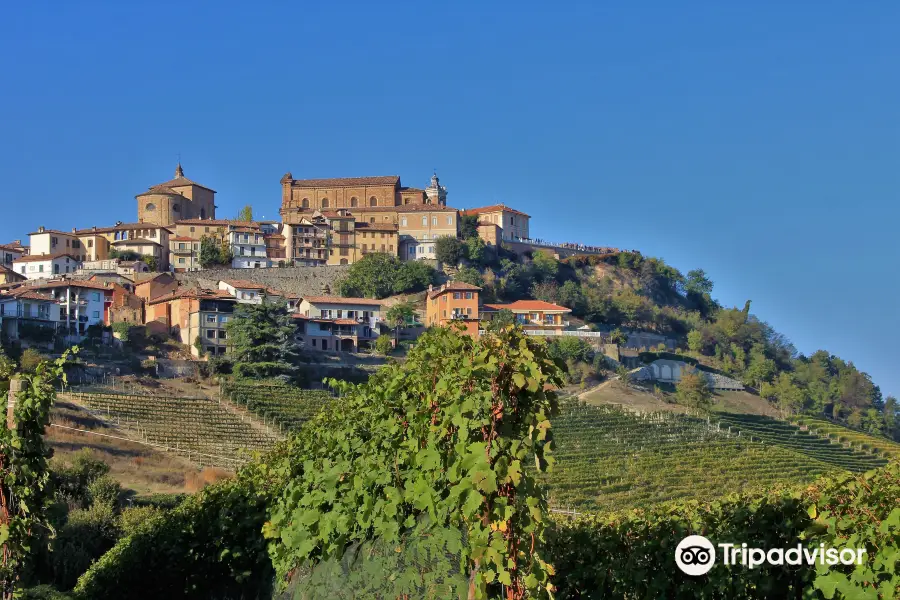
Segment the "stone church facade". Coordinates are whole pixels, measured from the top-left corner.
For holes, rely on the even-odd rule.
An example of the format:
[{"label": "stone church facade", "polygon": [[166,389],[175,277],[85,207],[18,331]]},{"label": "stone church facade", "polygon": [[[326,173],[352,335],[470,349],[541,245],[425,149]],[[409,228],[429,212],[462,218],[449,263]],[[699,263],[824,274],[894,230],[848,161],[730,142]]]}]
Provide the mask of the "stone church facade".
[{"label": "stone church facade", "polygon": [[215,191],[186,178],[180,162],[175,170],[175,179],[152,186],[145,192],[136,196],[139,222],[167,226],[181,220],[190,219],[215,219]]}]

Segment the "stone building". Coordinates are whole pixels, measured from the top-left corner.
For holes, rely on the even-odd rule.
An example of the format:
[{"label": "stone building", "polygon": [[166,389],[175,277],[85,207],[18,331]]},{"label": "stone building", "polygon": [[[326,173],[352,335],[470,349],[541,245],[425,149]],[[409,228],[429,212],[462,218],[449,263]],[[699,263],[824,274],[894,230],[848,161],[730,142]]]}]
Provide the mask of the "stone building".
[{"label": "stone building", "polygon": [[152,186],[147,191],[136,196],[139,221],[165,226],[186,219],[215,219],[215,191],[199,184],[185,177],[180,162],[175,170],[175,179]]},{"label": "stone building", "polygon": [[434,174],[428,188],[422,189],[401,186],[400,176],[384,176],[295,180],[290,172],[282,176],[282,212],[302,212],[318,210],[325,211],[340,209],[353,209],[427,204],[446,205],[446,188],[440,185],[439,178]]}]

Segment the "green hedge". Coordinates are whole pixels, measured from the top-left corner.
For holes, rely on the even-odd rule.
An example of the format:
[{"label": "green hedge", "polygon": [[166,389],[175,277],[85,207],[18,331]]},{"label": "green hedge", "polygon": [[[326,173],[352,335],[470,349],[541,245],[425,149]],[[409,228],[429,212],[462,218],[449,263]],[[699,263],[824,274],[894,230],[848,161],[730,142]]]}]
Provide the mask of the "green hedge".
[{"label": "green hedge", "polygon": [[[860,598],[873,599],[900,599],[900,464],[892,463],[885,468],[859,475],[846,475],[823,480],[803,491],[775,490],[764,495],[733,497],[720,502],[667,504],[651,510],[572,519],[558,518],[546,542],[557,575],[554,580],[560,599],[641,598],[677,599],[712,598]],[[685,576],[675,565],[674,550],[683,537],[694,534],[706,536],[713,544],[729,542],[767,549],[796,547],[798,543],[813,549],[823,542],[827,547],[866,547],[867,562],[859,566],[761,566],[752,570],[741,566],[730,567],[721,564],[721,554],[710,572],[700,577]]]}]

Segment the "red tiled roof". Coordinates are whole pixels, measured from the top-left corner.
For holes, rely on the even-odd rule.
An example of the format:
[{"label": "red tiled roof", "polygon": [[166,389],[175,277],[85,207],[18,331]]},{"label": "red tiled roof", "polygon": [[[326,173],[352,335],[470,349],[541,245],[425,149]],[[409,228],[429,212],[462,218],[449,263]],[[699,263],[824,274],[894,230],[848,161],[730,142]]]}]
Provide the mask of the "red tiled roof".
[{"label": "red tiled roof", "polygon": [[18,247],[11,245],[4,244],[0,244],[0,250],[5,250],[13,252],[20,252],[22,251]]},{"label": "red tiled roof", "polygon": [[11,274],[15,275],[20,278],[25,279],[26,277],[20,273],[17,273],[12,269],[4,265],[0,265],[0,273],[4,273]]},{"label": "red tiled roof", "polygon": [[80,263],[80,258],[68,253],[64,252],[62,253],[51,254],[31,255],[23,256],[14,260],[13,263],[34,262],[50,260],[66,256]]},{"label": "red tiled roof", "polygon": [[65,232],[60,230],[50,229],[45,229],[42,231],[36,231],[28,234],[29,236],[33,235],[46,234],[52,234],[63,235],[71,237],[76,237],[76,234],[69,232]]},{"label": "red tiled roof", "polygon": [[179,168],[174,179],[152,186],[148,190],[148,191],[137,195],[140,196],[157,193],[173,193],[170,188],[188,186],[195,186],[214,192],[212,189],[197,183],[183,176],[183,171]]},{"label": "red tiled roof", "polygon": [[398,229],[398,225],[391,223],[379,223],[357,222],[354,228],[358,230],[385,231],[397,233]]},{"label": "red tiled roof", "polygon": [[320,179],[290,179],[291,187],[312,188],[335,187],[376,186],[398,186],[400,182],[400,176],[375,176],[371,177],[330,178]]},{"label": "red tiled roof", "polygon": [[185,236],[176,236],[170,238],[170,241],[186,241],[191,242],[198,241],[193,238],[192,238]]},{"label": "red tiled roof", "polygon": [[461,211],[464,216],[469,216],[502,211],[524,216],[529,217],[526,213],[516,210],[502,204],[468,209]]},{"label": "red tiled roof", "polygon": [[220,219],[185,219],[181,220],[175,221],[174,225],[226,225],[230,223],[228,220]]},{"label": "red tiled roof", "polygon": [[240,289],[252,289],[265,290],[266,286],[247,280],[220,280],[235,288]]},{"label": "red tiled roof", "polygon": [[335,324],[340,325],[356,325],[359,323],[354,319],[335,319],[334,321],[330,321]]},{"label": "red tiled roof", "polygon": [[364,298],[348,298],[332,296],[304,296],[302,299],[311,303],[334,304],[355,304],[379,306],[383,303],[379,300],[370,299]]},{"label": "red tiled roof", "polygon": [[137,222],[139,223],[124,223],[113,226],[107,227],[88,228],[77,230],[72,234],[69,235],[83,236],[93,234],[106,233],[116,231],[130,230],[147,229],[165,229],[169,231],[167,227],[151,223]]},{"label": "red tiled roof", "polygon": [[3,293],[5,296],[19,299],[26,299],[46,301],[54,302],[56,300],[47,294],[42,294],[27,287],[21,287]]},{"label": "red tiled roof", "polygon": [[57,280],[40,283],[30,286],[34,289],[53,289],[70,287],[110,291],[108,287],[103,283],[95,282],[88,280]]},{"label": "red tiled roof", "polygon": [[452,281],[439,288],[428,293],[428,298],[434,298],[446,292],[457,291],[480,291],[482,288],[463,282]]},{"label": "red tiled roof", "polygon": [[553,311],[572,312],[569,308],[538,300],[519,300],[512,303],[506,304],[485,304],[484,306],[490,309],[497,310],[507,309],[514,312],[519,311]]},{"label": "red tiled roof", "polygon": [[210,290],[195,288],[179,288],[169,293],[158,296],[150,300],[148,304],[157,304],[179,299],[212,299],[235,300],[232,296],[221,290]]}]

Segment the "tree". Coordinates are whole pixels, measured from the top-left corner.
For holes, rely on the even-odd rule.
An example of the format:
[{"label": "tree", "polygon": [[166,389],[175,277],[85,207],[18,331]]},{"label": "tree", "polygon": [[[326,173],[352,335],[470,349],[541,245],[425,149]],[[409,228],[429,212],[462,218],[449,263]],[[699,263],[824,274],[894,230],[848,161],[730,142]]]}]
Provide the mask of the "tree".
[{"label": "tree", "polygon": [[885,400],[883,409],[884,429],[886,435],[896,440],[900,441],[900,406],[895,396],[888,396]]},{"label": "tree", "polygon": [[765,382],[770,381],[776,372],[776,366],[774,361],[768,358],[765,354],[765,349],[762,344],[754,344],[751,350],[749,363],[744,374],[744,382],[758,389]]},{"label": "tree", "polygon": [[618,328],[611,330],[609,337],[609,342],[618,346],[620,346],[627,342],[627,336]]},{"label": "tree", "polygon": [[337,283],[341,296],[350,297],[382,298],[395,294],[425,290],[434,280],[435,273],[434,268],[422,261],[414,261],[402,262],[395,256],[380,252],[368,254],[349,267],[346,276]]},{"label": "tree", "polygon": [[3,600],[10,600],[20,590],[32,556],[35,542],[41,536],[52,532],[49,510],[52,499],[50,492],[50,474],[48,459],[51,454],[43,436],[50,419],[50,409],[55,397],[55,384],[59,381],[66,382],[64,368],[70,356],[77,354],[78,348],[74,347],[53,362],[43,361],[35,367],[33,374],[27,374],[22,377],[23,386],[17,395],[14,411],[15,428],[0,427],[0,539],[3,543],[0,558],[0,592]]},{"label": "tree", "polygon": [[547,302],[554,303],[558,302],[559,288],[555,281],[545,281],[536,283],[531,288],[530,293],[533,298]]},{"label": "tree", "polygon": [[713,283],[706,275],[704,269],[695,269],[688,272],[684,287],[687,294],[693,294],[702,297],[711,293],[713,289]]},{"label": "tree", "polygon": [[484,328],[486,331],[495,332],[500,332],[503,328],[517,324],[516,323],[516,318],[514,313],[508,309],[501,309],[492,319],[488,320]]},{"label": "tree", "polygon": [[709,384],[704,374],[695,369],[693,370],[686,370],[682,375],[681,379],[676,385],[676,398],[678,403],[687,406],[703,410],[708,409],[711,404],[712,394]]},{"label": "tree", "polygon": [[223,242],[212,236],[205,235],[201,237],[200,246],[199,261],[201,268],[206,269],[213,266],[220,265],[229,265],[233,258],[229,247]]},{"label": "tree", "polygon": [[440,236],[434,241],[435,257],[437,261],[445,265],[456,266],[464,255],[464,245],[460,240],[453,236]]},{"label": "tree", "polygon": [[554,279],[558,273],[559,263],[550,252],[541,250],[533,253],[531,267],[535,277],[540,281]]},{"label": "tree", "polygon": [[466,266],[460,269],[454,277],[453,280],[466,283],[480,287],[484,285],[484,280],[481,274],[476,268]]},{"label": "tree", "polygon": [[786,414],[793,414],[802,410],[805,403],[805,396],[802,390],[796,386],[790,374],[785,372],[781,372],[773,383],[763,382],[760,388],[760,395],[770,400],[774,400],[779,408]]},{"label": "tree", "polygon": [[293,374],[295,370],[294,364],[299,354],[299,349],[295,337],[297,329],[285,306],[279,303],[265,302],[261,304],[237,303],[233,316],[225,326],[231,348],[231,355],[235,363],[235,373],[241,376],[259,378]]},{"label": "tree", "polygon": [[386,335],[380,335],[375,341],[374,346],[375,352],[381,355],[386,356],[390,354],[393,349],[393,345],[390,336]]},{"label": "tree", "polygon": [[243,207],[239,212],[236,220],[244,222],[253,222],[253,211],[252,206],[248,204]]},{"label": "tree", "polygon": [[487,255],[487,247],[483,239],[477,235],[464,240],[465,254],[469,261],[476,264],[481,265],[485,264]]},{"label": "tree", "polygon": [[559,288],[558,295],[558,303],[573,310],[573,314],[580,315],[584,315],[585,303],[585,299],[581,287],[576,281],[568,280]]},{"label": "tree", "polygon": [[157,272],[159,265],[158,261],[156,257],[152,255],[143,255],[139,260],[145,263],[148,267],[151,272]]},{"label": "tree", "polygon": [[703,333],[699,330],[691,330],[687,336],[688,346],[689,350],[696,353],[700,353],[702,350],[704,345],[703,342]]},{"label": "tree", "polygon": [[590,344],[582,338],[570,336],[561,336],[552,340],[549,345],[550,351],[550,355],[564,363],[569,361],[586,362],[593,361],[594,351]]},{"label": "tree", "polygon": [[630,370],[624,365],[620,364],[616,369],[616,374],[621,384],[626,388],[630,386],[632,382],[632,375]]},{"label": "tree", "polygon": [[534,476],[547,468],[552,435],[548,418],[558,411],[555,390],[563,384],[563,374],[548,354],[546,345],[515,329],[474,339],[445,328],[433,328],[421,337],[406,362],[385,365],[363,386],[337,385],[342,393],[339,407],[305,425],[296,443],[296,476],[284,486],[263,532],[269,539],[273,563],[282,580],[302,566],[314,576],[317,569],[326,570],[319,583],[334,586],[327,576],[329,563],[336,568],[358,547],[378,565],[404,563],[419,550],[431,549],[425,569],[395,569],[404,575],[391,582],[383,569],[373,570],[373,583],[381,589],[364,597],[418,598],[441,597],[498,598],[504,586],[507,600],[544,597],[552,569],[540,552],[548,503]]},{"label": "tree", "polygon": [[411,302],[402,302],[394,305],[387,310],[385,314],[385,319],[389,324],[393,325],[396,340],[399,340],[399,331],[402,326],[407,323],[413,322],[416,316],[415,305]]},{"label": "tree", "polygon": [[461,215],[459,221],[461,238],[466,240],[478,237],[478,215]]}]

